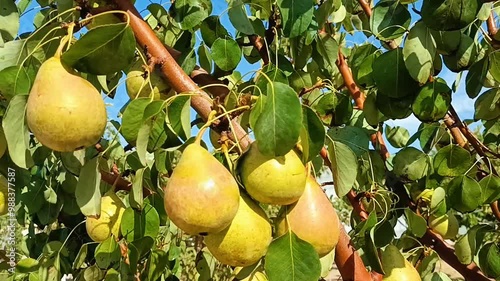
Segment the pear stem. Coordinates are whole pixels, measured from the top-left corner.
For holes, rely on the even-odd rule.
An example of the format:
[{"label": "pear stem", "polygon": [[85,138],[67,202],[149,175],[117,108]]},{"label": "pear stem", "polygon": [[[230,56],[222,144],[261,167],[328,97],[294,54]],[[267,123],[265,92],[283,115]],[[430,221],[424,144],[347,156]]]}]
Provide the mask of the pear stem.
[{"label": "pear stem", "polygon": [[237,108],[236,108],[229,111],[224,111],[224,113],[216,117],[217,111],[213,110],[210,113],[207,119],[207,121],[200,129],[200,130],[197,135],[195,141],[195,143],[200,144],[201,139],[204,133],[208,127],[209,127],[217,120],[234,112],[244,109],[248,109],[251,107],[249,106],[242,106]]},{"label": "pear stem", "polygon": [[54,57],[59,59],[60,58],[64,47],[69,40],[70,37],[67,35],[62,38],[57,50],[56,51],[54,55]]},{"label": "pear stem", "polygon": [[229,168],[230,171],[233,172],[233,163],[229,156],[227,142],[226,140],[225,142],[221,144],[221,148],[224,155],[228,164]]}]

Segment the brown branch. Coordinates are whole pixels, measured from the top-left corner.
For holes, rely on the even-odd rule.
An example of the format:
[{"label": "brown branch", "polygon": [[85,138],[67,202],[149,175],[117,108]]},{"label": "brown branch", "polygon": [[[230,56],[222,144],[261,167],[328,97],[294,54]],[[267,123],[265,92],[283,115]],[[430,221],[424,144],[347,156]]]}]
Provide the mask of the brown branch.
[{"label": "brown branch", "polygon": [[457,143],[460,146],[468,149],[468,144],[464,137],[463,136],[460,130],[455,124],[455,122],[449,114],[446,114],[443,119],[445,124],[449,130],[453,138]]},{"label": "brown branch", "polygon": [[492,40],[494,40],[493,37],[497,34],[498,30],[497,26],[496,25],[493,13],[492,11],[487,20],[487,27],[489,35],[490,36]]},{"label": "brown branch", "polygon": [[460,273],[466,280],[481,281],[491,281],[494,279],[487,278],[480,270],[474,262],[468,265],[462,264],[458,259],[453,248],[449,246],[444,242],[440,236],[428,229],[422,238],[419,239],[422,243],[434,249],[444,261]]},{"label": "brown branch", "polygon": [[302,89],[299,93],[298,96],[301,97],[306,94],[311,92],[316,89],[320,89],[324,87],[325,85],[326,84],[322,81],[318,81],[317,83],[308,88],[307,87]]},{"label": "brown branch", "polygon": [[249,37],[250,41],[252,44],[258,51],[263,61],[263,65],[265,66],[265,65],[269,64],[269,55],[265,44],[265,40],[261,37],[257,35],[250,35]]},{"label": "brown branch", "polygon": [[[142,18],[136,8],[127,0],[114,0],[119,8],[127,13],[130,19],[130,25],[136,37],[137,42],[143,49],[147,49],[150,54],[158,59],[161,63],[161,70],[172,87],[177,93],[189,92],[194,94],[191,98],[191,105],[196,112],[206,121],[212,109],[212,103],[210,97],[196,85],[192,79],[185,73],[172,56],[167,49],[157,37],[153,31],[149,26]],[[248,147],[251,141],[248,135],[236,120],[231,120],[233,127],[235,131],[231,133],[231,140],[238,141],[243,149]]]},{"label": "brown branch", "polygon": [[339,70],[344,80],[345,85],[351,94],[356,104],[359,109],[363,109],[365,98],[364,94],[360,90],[356,84],[353,78],[351,71],[346,62],[344,56],[341,51],[340,47],[338,53],[338,58],[336,63]]},{"label": "brown branch", "polygon": [[[344,281],[345,280],[354,280],[358,281],[373,280],[377,280],[372,278],[366,268],[361,258],[356,250],[352,245],[350,241],[350,238],[346,232],[342,224],[340,224],[340,237],[337,245],[335,249],[335,262]],[[332,165],[329,159],[327,149],[323,147],[320,154],[324,161],[324,165],[332,169]],[[358,208],[364,208],[360,203]]]},{"label": "brown branch", "polygon": [[363,0],[358,0],[358,2],[362,8],[364,12],[367,16],[369,19],[372,15],[372,10],[369,3],[367,1]]}]

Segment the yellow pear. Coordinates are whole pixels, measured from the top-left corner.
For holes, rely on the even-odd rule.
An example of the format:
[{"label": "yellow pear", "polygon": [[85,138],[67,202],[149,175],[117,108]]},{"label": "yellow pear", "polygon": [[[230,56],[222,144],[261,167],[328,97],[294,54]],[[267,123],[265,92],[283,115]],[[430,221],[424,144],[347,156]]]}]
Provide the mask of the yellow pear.
[{"label": "yellow pear", "polygon": [[189,234],[204,234],[218,232],[227,227],[231,222],[235,216],[238,210],[239,200],[239,189],[237,184],[231,173],[211,154],[197,143],[193,143],[186,147],[165,188],[164,200],[166,213],[172,222],[178,227]]},{"label": "yellow pear", "polygon": [[97,242],[101,242],[107,239],[112,235],[116,238],[119,238],[120,234],[120,229],[122,216],[125,210],[125,206],[121,200],[114,192],[110,191],[101,198],[101,213],[99,218],[87,217],[86,224],[86,229],[88,234],[93,241]]},{"label": "yellow pear", "polygon": [[208,249],[217,260],[226,265],[243,267],[251,265],[257,262],[260,258],[266,254],[269,245],[272,239],[272,228],[264,211],[254,202],[242,193],[238,210],[232,222],[227,228],[220,232],[207,235],[204,239],[204,241]]},{"label": "yellow pear", "polygon": [[44,62],[38,71],[27,102],[27,124],[37,139],[44,145],[56,151],[69,152],[96,144],[104,132],[107,120],[106,109],[100,94],[92,84],[79,76],[76,72],[63,64],[57,55]]},{"label": "yellow pear", "polygon": [[155,100],[167,98],[171,88],[167,83],[162,77],[160,71],[156,69],[150,73],[145,71],[143,67],[143,61],[140,59],[134,62],[127,74],[126,81],[126,90],[128,95],[130,99],[135,99],[139,97],[150,97],[151,94],[153,94]]},{"label": "yellow pear", "polygon": [[262,154],[259,150],[256,142],[253,142],[248,151],[243,155],[240,172],[243,185],[249,194],[256,200],[262,203],[281,205],[287,205],[297,201],[304,191],[306,179],[306,169],[297,154],[292,150],[283,156],[275,157],[270,157]]},{"label": "yellow pear", "polygon": [[421,281],[420,275],[410,262],[407,261],[399,251],[397,247],[393,245],[388,245],[384,251],[382,251],[381,256],[382,266],[385,272],[385,274],[382,280],[385,281]]},{"label": "yellow pear", "polygon": [[284,206],[282,211],[277,221],[277,235],[280,236],[288,232],[288,226],[290,226],[291,230],[300,238],[313,246],[320,257],[324,256],[331,252],[337,244],[339,239],[339,218],[332,204],[323,191],[320,186],[312,176],[309,176],[306,182],[305,189],[299,200],[295,203],[289,206]]},{"label": "yellow pear", "polygon": [[6,178],[0,175],[0,216],[7,214],[8,210],[8,182]]},{"label": "yellow pear", "polygon": [[438,217],[431,215],[428,220],[428,225],[432,230],[440,235],[445,239],[452,239],[456,237],[458,233],[459,228],[459,224],[457,219],[451,210],[446,214]]}]

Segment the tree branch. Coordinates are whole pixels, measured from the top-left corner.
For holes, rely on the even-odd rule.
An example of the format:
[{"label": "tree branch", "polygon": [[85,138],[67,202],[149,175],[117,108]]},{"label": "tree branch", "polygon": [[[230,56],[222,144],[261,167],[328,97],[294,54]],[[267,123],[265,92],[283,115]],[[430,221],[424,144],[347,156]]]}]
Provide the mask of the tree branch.
[{"label": "tree branch", "polygon": [[[212,102],[209,96],[197,86],[191,78],[185,73],[172,56],[167,49],[157,37],[149,26],[142,18],[137,10],[129,0],[115,0],[115,2],[121,10],[125,11],[129,15],[131,28],[134,32],[137,42],[142,48],[146,48],[150,54],[158,59],[161,63],[161,70],[172,87],[177,93],[190,92],[194,94],[191,98],[191,105],[196,112],[206,121],[212,109]],[[230,138],[234,141],[238,141],[243,149],[247,148],[251,142],[250,138],[241,126],[235,120],[231,120],[233,127],[235,131],[230,133]]]}]

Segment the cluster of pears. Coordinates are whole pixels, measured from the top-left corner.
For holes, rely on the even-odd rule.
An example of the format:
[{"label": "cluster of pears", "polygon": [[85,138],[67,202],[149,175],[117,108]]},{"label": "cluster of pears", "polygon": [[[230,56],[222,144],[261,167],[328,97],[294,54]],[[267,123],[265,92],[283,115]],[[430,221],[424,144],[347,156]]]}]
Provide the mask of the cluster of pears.
[{"label": "cluster of pears", "polygon": [[67,38],[61,40],[61,44],[53,57],[45,61],[39,69],[28,97],[27,106],[27,122],[30,129],[39,142],[55,151],[70,152],[96,144],[104,133],[107,120],[105,104],[98,90],[89,82],[68,66],[63,63],[60,57]]},{"label": "cluster of pears", "polygon": [[172,222],[186,233],[194,235],[203,235],[206,246],[217,260],[230,266],[243,267],[254,264],[264,256],[272,239],[272,227],[266,214],[257,202],[284,206],[277,220],[276,235],[281,236],[290,229],[302,239],[312,244],[321,257],[332,251],[338,242],[339,234],[339,220],[334,208],[314,178],[309,176],[301,160],[295,151],[291,151],[284,156],[274,157],[265,156],[258,150],[257,143],[253,143],[249,149],[242,157],[239,167],[240,176],[246,192],[241,192],[234,177],[216,158],[200,145],[199,136],[195,142],[186,147],[165,188],[164,200],[166,212]]},{"label": "cluster of pears", "polygon": [[86,222],[86,229],[89,236],[93,241],[98,242],[102,242],[112,236],[118,239],[120,236],[121,221],[123,214],[125,210],[125,206],[119,197],[111,190],[101,197],[101,202],[100,215],[98,218],[94,217],[87,217]]},{"label": "cluster of pears", "polygon": [[[459,229],[459,223],[457,219],[452,210],[448,210],[446,214],[442,215],[438,215],[431,213],[427,220],[429,228],[439,235],[444,239],[453,239],[457,236]],[[416,197],[429,205],[430,205],[434,191],[433,189],[425,189]]]}]

